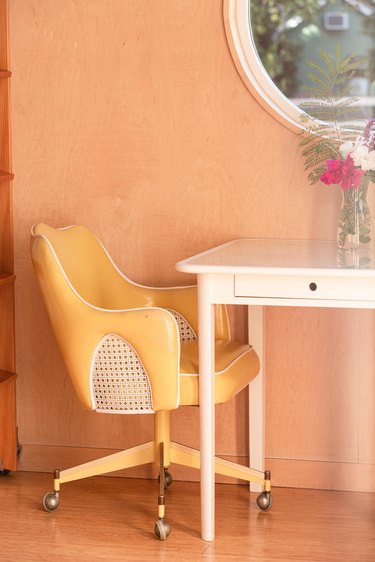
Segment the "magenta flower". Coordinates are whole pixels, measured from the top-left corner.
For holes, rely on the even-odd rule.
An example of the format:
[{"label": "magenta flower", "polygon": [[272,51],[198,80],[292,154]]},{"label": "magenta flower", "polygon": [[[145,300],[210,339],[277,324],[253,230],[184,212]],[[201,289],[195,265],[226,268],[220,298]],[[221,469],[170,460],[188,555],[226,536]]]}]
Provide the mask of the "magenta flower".
[{"label": "magenta flower", "polygon": [[364,172],[362,169],[355,167],[353,158],[348,154],[344,162],[340,160],[327,160],[327,171],[319,178],[322,182],[328,185],[335,184],[341,184],[342,189],[346,190],[351,188],[355,189],[358,187]]},{"label": "magenta flower", "polygon": [[327,171],[320,177],[320,181],[328,185],[334,184],[338,184],[341,182],[343,175],[343,162],[339,160],[327,160]]},{"label": "magenta flower", "polygon": [[359,185],[362,177],[364,174],[363,170],[355,167],[352,157],[349,154],[342,166],[342,177],[341,186],[344,191],[350,188],[356,189]]}]

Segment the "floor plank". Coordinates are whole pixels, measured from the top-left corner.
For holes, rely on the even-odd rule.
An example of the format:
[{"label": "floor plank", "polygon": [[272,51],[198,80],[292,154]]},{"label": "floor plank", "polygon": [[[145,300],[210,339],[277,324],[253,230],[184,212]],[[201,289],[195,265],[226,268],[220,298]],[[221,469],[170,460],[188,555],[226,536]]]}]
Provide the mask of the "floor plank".
[{"label": "floor plank", "polygon": [[166,543],[156,540],[153,533],[158,489],[155,481],[120,478],[98,477],[62,485],[60,508],[52,513],[44,512],[40,500],[51,488],[52,478],[47,474],[19,472],[0,478],[1,539],[0,546],[0,560],[7,562],[47,561],[52,562],[141,561],[180,562],[196,560],[204,562],[244,562],[375,562],[375,495],[355,492],[334,492],[277,488],[273,490],[274,506],[268,513],[261,513],[256,505],[256,494],[249,494],[245,486],[222,484],[216,485],[216,540],[212,543],[201,541],[199,533],[199,485],[195,483],[175,482],[167,492],[167,518],[173,530]]}]

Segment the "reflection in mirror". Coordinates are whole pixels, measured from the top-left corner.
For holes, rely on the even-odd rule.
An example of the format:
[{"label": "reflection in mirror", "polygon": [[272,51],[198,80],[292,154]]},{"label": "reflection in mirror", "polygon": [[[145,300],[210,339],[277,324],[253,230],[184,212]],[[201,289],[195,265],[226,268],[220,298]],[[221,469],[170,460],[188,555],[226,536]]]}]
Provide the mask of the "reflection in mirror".
[{"label": "reflection in mirror", "polygon": [[321,49],[325,51],[331,59],[335,60],[336,45],[340,44],[343,58],[351,57],[355,71],[347,74],[347,96],[355,99],[351,105],[350,112],[341,116],[341,121],[365,120],[374,116],[375,102],[375,50],[374,45],[375,23],[375,0],[307,0],[300,2],[289,0],[278,1],[270,0],[250,0],[249,7],[250,26],[258,54],[265,70],[282,93],[296,105],[311,113],[307,108],[308,100],[312,97],[317,84],[310,79],[311,64],[322,66]]},{"label": "reflection in mirror", "polygon": [[308,77],[310,68],[308,61],[319,62],[321,48],[325,50],[331,58],[335,58],[336,45],[340,44],[343,57],[352,56],[356,63],[356,72],[349,79],[350,95],[356,108],[356,119],[365,120],[375,115],[375,0],[306,0],[299,2],[292,0],[224,0],[224,16],[228,41],[236,66],[249,89],[270,112],[293,129],[302,127],[299,117],[301,113],[300,107],[306,99],[312,97],[311,91],[312,83]]}]

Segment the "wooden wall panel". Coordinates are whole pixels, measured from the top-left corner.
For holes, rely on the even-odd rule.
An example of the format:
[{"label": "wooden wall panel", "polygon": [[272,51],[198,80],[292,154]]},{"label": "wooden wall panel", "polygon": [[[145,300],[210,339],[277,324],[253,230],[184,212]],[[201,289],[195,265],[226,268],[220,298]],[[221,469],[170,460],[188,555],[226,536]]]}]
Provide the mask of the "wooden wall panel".
[{"label": "wooden wall panel", "polygon": [[17,466],[17,461],[15,452],[17,448],[17,439],[15,422],[16,400],[16,375],[5,372],[0,370],[0,465],[1,469],[11,470],[15,470]]},{"label": "wooden wall panel", "polygon": [[359,444],[358,463],[375,463],[375,409],[374,405],[375,389],[375,353],[374,349],[375,335],[375,316],[369,311],[360,311],[360,318],[359,331],[356,338],[359,356],[358,373],[359,385],[358,408],[358,418],[359,422],[358,433]]},{"label": "wooden wall panel", "polygon": [[0,10],[0,35],[2,38],[6,37],[6,41],[0,41],[0,69],[8,69],[8,33],[7,16],[7,12],[4,10]]},{"label": "wooden wall panel", "polygon": [[0,278],[0,308],[1,312],[0,335],[0,370],[13,373],[15,369],[15,350],[14,334],[15,330],[14,321],[14,286],[13,281],[2,283]]},{"label": "wooden wall panel", "polygon": [[[0,177],[0,190],[1,194],[0,203],[0,272],[5,272],[12,273],[14,269],[14,265],[13,232],[12,227],[13,223],[12,208],[12,184],[8,181],[1,181]],[[8,177],[7,171],[4,176]]]},{"label": "wooden wall panel", "polygon": [[[8,105],[8,95],[9,87],[8,80],[0,80],[0,138],[1,146],[5,148],[0,153],[0,170],[6,171],[10,171],[9,139],[9,128]],[[2,68],[0,65],[0,70]]]},{"label": "wooden wall panel", "polygon": [[[359,384],[357,333],[359,329],[358,313],[353,310],[292,308],[285,310],[278,308],[269,308],[267,316],[267,340],[269,352],[267,387],[267,405],[269,416],[267,431],[267,455],[277,458],[286,458],[303,460],[357,462],[359,422],[358,412]],[[283,343],[279,342],[281,327],[283,331]]]},{"label": "wooden wall panel", "polygon": [[[80,409],[50,330],[29,259],[29,234],[32,223],[44,221],[56,226],[83,223],[100,237],[119,266],[136,282],[159,285],[190,284],[194,279],[174,271],[175,262],[204,249],[238,237],[262,237],[334,239],[340,194],[328,186],[308,186],[299,147],[299,138],[264,111],[245,88],[231,58],[224,32],[221,0],[142,0],[64,0],[10,0],[13,128],[13,167],[15,171],[15,235],[17,286],[18,414],[20,441],[29,445],[120,449],[150,439],[153,418],[98,415]],[[271,458],[297,459],[315,462],[373,462],[375,457],[375,432],[367,439],[368,424],[373,422],[372,313],[349,311],[270,309],[266,314],[268,391],[267,408],[267,455]],[[247,457],[246,396],[245,391],[217,412],[217,449],[220,454]],[[183,408],[173,414],[173,438],[192,446],[198,446],[198,410]],[[246,336],[245,311],[231,311],[236,334],[243,340]]]}]

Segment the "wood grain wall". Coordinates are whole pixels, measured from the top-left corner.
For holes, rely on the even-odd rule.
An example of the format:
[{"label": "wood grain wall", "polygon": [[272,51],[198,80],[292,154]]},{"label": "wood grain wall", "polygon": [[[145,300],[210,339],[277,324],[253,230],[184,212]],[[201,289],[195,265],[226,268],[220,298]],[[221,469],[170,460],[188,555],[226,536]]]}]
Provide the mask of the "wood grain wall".
[{"label": "wood grain wall", "polygon": [[[340,195],[329,186],[308,186],[300,156],[298,136],[279,123],[260,107],[244,85],[231,58],[223,27],[222,0],[10,0],[14,192],[15,250],[17,281],[17,320],[18,414],[19,436],[24,448],[20,468],[26,470],[49,470],[59,463],[61,468],[96,455],[98,450],[126,448],[151,438],[152,417],[100,415],[82,410],[75,396],[52,335],[32,271],[29,255],[29,232],[33,223],[42,221],[58,226],[83,223],[100,237],[121,269],[137,282],[158,285],[188,284],[195,280],[176,272],[173,264],[187,256],[236,237],[261,237],[333,239]],[[267,458],[277,485],[365,489],[375,490],[372,466],[375,460],[373,312],[355,311],[268,308],[266,318],[267,342]],[[246,457],[248,452],[245,419],[247,399],[245,391],[228,404],[217,408],[217,453],[231,457]],[[198,411],[194,408],[182,408],[173,414],[173,438],[191,446],[198,446]],[[246,339],[246,312],[230,310],[237,337]],[[194,478],[196,474],[180,472],[183,477]]]}]

